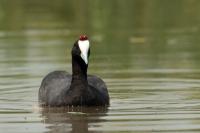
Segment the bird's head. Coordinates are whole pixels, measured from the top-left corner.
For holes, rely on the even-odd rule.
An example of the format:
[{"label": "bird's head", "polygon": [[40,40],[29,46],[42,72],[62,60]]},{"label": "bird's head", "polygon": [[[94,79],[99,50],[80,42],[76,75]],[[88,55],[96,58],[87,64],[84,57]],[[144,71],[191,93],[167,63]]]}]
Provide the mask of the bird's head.
[{"label": "bird's head", "polygon": [[81,58],[84,62],[87,66],[88,65],[90,52],[90,44],[87,36],[86,35],[82,35],[78,38],[80,39],[76,41],[72,50],[72,55],[75,55],[81,57]]}]

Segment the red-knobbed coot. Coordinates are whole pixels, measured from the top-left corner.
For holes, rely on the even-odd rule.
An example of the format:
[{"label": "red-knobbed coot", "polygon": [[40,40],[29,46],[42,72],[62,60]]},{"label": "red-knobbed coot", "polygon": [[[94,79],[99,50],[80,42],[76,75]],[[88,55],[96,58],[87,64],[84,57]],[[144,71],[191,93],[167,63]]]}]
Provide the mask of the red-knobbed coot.
[{"label": "red-knobbed coot", "polygon": [[107,88],[103,80],[96,76],[91,75],[87,75],[88,61],[90,53],[90,44],[87,36],[85,35],[81,35],[79,39],[75,42],[71,52],[72,58],[72,75],[71,75],[64,71],[55,71],[50,73],[45,77],[44,78],[39,89],[39,102],[44,106],[99,106],[104,106],[109,105],[109,96]]}]

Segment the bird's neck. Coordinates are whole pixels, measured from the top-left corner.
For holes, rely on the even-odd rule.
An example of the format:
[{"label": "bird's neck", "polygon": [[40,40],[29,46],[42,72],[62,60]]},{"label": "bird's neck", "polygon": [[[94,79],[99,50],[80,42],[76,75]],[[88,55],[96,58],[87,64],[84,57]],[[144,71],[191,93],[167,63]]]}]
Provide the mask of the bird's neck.
[{"label": "bird's neck", "polygon": [[87,81],[87,66],[84,62],[84,60],[83,62],[80,58],[76,57],[72,57],[72,80],[76,80]]},{"label": "bird's neck", "polygon": [[87,95],[88,86],[87,77],[87,66],[81,62],[81,60],[77,57],[72,56],[72,79],[70,87],[68,91],[67,92],[67,96],[65,98],[67,106],[68,105],[83,105],[84,103],[84,101],[83,101]]},{"label": "bird's neck", "polygon": [[77,100],[74,101],[71,101],[72,103],[76,105],[77,104],[81,105],[82,103],[82,97],[85,96],[88,88],[87,73],[87,67],[82,60],[79,59],[81,58],[73,57],[72,58],[72,79],[70,88],[68,94],[77,98],[73,98]]}]

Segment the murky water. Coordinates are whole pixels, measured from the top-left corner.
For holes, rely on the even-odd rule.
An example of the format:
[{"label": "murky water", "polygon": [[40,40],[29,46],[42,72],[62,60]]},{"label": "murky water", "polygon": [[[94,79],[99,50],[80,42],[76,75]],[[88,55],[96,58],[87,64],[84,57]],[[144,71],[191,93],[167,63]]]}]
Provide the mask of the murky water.
[{"label": "murky water", "polygon": [[[79,0],[73,1],[56,0],[50,3],[48,0],[39,1],[35,0],[26,0],[10,1],[0,0],[0,133],[42,133],[46,132],[53,133],[71,132],[74,133],[96,133],[105,132],[134,133],[161,132],[170,133],[174,132],[189,133],[200,132],[200,44],[200,27],[199,23],[200,1],[196,0],[176,0],[172,1],[154,0],[149,1],[141,0],[109,0],[111,1],[101,0],[93,1],[89,0],[83,1]],[[89,73],[100,76],[107,84],[111,98],[111,103],[110,107],[86,108],[82,107],[76,108],[40,108],[38,105],[38,98],[37,94],[42,78],[48,73],[55,70],[65,70],[71,73],[71,60],[70,51],[74,42],[82,32],[88,34],[92,44],[89,68]]]}]

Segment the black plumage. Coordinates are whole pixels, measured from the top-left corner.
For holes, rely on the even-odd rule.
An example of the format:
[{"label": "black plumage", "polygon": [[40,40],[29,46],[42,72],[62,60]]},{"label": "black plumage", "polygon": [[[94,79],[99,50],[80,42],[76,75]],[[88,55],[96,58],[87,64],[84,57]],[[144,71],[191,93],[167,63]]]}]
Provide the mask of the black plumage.
[{"label": "black plumage", "polygon": [[[82,51],[80,49],[79,41],[82,41],[87,40],[87,37],[81,36],[79,40],[75,42],[74,46],[73,46],[71,54],[72,54],[72,75],[71,75],[64,71],[55,71],[48,74],[43,80],[39,89],[39,100],[41,104],[41,105],[48,106],[72,106],[70,105],[77,106],[104,106],[109,105],[109,96],[107,88],[103,80],[96,76],[88,75],[87,74],[88,63],[84,61],[84,59],[80,56]],[[90,52],[90,47],[87,52],[87,58],[89,58]]]}]

